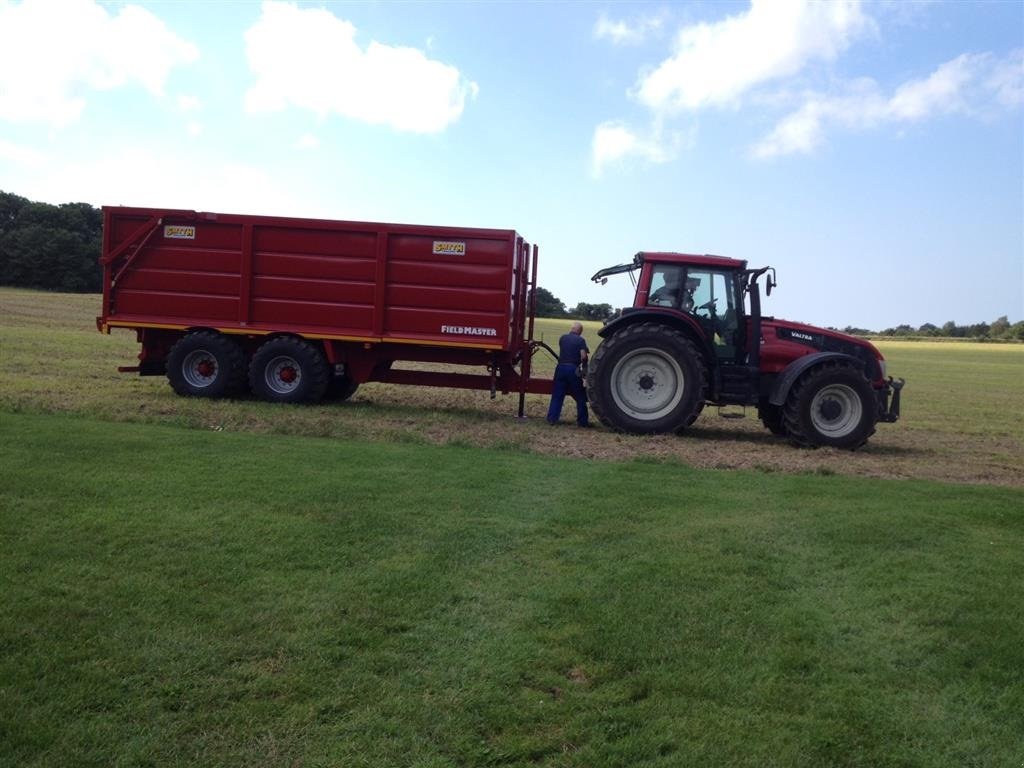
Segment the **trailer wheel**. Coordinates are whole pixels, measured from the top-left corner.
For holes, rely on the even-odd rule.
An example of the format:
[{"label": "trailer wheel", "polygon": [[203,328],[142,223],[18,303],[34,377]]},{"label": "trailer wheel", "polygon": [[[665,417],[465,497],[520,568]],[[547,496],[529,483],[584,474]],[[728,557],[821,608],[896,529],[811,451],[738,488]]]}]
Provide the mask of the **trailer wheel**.
[{"label": "trailer wheel", "polygon": [[603,342],[594,355],[589,369],[588,390],[594,412],[603,423],[614,430],[639,434],[682,431],[696,419],[704,403],[706,384],[706,369],[703,359],[693,343],[677,330],[655,323],[642,323],[622,329]]},{"label": "trailer wheel", "polygon": [[264,343],[253,356],[249,372],[249,380],[254,394],[261,399],[272,402],[286,403],[317,402],[323,397],[328,384],[328,367],[324,357],[318,349],[304,340],[293,337],[275,337]]},{"label": "trailer wheel", "polygon": [[244,388],[246,367],[242,349],[232,340],[214,331],[196,331],[185,336],[173,346],[168,356],[166,365],[168,382],[177,394],[185,396],[216,398],[237,393]]},{"label": "trailer wheel", "polygon": [[858,369],[847,363],[831,361],[813,368],[799,379],[791,390],[783,411],[784,425],[792,441],[797,445],[813,447],[826,446],[853,450],[863,445],[874,432],[877,418],[874,393],[869,382]]}]

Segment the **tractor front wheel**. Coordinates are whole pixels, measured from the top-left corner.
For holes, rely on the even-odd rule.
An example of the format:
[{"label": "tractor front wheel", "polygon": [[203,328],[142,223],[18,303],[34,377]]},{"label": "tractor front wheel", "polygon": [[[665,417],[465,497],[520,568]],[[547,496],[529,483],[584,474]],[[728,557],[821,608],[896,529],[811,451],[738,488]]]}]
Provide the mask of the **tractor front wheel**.
[{"label": "tractor front wheel", "polygon": [[655,323],[642,323],[622,329],[604,340],[592,358],[588,374],[588,392],[594,413],[607,426],[617,431],[641,434],[680,431],[693,423],[703,406],[706,386],[706,369],[703,359],[693,343],[677,330]]},{"label": "tractor front wheel", "polygon": [[851,450],[862,446],[874,432],[877,419],[874,393],[870,383],[856,367],[842,362],[828,362],[812,369],[799,379],[790,391],[783,413],[784,424],[791,440],[796,444],[810,447],[827,446]]},{"label": "tractor front wheel", "polygon": [[784,421],[783,408],[764,401],[758,407],[758,414],[764,426],[774,435],[782,437],[786,436],[787,432]]}]

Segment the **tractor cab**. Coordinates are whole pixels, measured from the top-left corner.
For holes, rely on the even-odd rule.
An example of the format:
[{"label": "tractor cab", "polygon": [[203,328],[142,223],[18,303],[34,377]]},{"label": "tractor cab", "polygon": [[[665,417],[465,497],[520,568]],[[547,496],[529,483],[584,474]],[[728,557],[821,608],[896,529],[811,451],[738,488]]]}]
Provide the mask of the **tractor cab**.
[{"label": "tractor cab", "polygon": [[[769,269],[749,270],[745,261],[718,256],[655,252],[637,253],[632,262],[601,270],[592,277],[593,281],[604,284],[610,275],[628,272],[636,287],[633,306],[622,310],[621,315],[636,320],[639,314],[654,312],[653,317],[670,322],[682,321],[695,336],[706,352],[711,353],[718,363],[726,365],[757,365],[757,361],[749,359],[748,342],[760,317],[760,299],[756,279]],[[749,292],[751,296],[749,313],[745,308],[744,297]],[[768,292],[775,284],[773,270],[768,281]]]}]

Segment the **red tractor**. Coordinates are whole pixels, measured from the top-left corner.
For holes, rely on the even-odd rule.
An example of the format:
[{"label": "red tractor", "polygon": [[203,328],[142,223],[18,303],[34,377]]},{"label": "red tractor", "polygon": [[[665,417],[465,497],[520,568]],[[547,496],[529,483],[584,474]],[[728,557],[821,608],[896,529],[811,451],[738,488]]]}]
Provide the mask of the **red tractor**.
[{"label": "red tractor", "polygon": [[885,359],[870,342],[835,331],[762,316],[758,279],[765,274],[767,295],[776,286],[774,268],[748,269],[745,261],[721,257],[663,253],[638,253],[632,262],[600,270],[592,279],[603,284],[609,275],[629,272],[637,287],[634,302],[600,330],[603,341],[591,359],[586,383],[594,412],[607,427],[629,433],[680,432],[693,423],[705,405],[756,406],[762,422],[774,434],[787,437],[797,445],[857,449],[874,433],[877,422],[894,422],[899,418],[900,392],[904,382],[887,377]]}]

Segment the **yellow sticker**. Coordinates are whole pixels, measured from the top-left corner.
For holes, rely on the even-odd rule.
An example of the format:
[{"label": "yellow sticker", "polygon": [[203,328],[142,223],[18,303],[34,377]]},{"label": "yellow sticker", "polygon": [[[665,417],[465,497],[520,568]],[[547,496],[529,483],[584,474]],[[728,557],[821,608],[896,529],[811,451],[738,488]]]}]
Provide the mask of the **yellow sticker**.
[{"label": "yellow sticker", "polygon": [[164,230],[164,237],[168,239],[186,239],[195,240],[196,232],[195,226],[175,225],[165,225]]},{"label": "yellow sticker", "polygon": [[433,241],[433,255],[443,255],[464,256],[466,253],[466,243],[454,241]]}]

